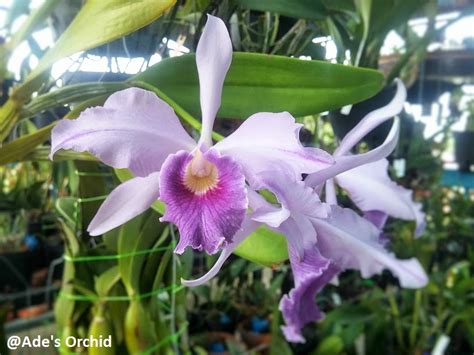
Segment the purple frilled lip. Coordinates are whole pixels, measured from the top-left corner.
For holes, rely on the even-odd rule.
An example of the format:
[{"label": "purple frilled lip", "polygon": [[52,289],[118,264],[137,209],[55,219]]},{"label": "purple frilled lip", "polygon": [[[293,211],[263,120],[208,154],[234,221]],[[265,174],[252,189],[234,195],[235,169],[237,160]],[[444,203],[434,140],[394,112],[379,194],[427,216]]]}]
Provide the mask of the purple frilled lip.
[{"label": "purple frilled lip", "polygon": [[198,182],[189,181],[190,170],[194,157],[192,153],[181,151],[168,157],[162,167],[160,185],[160,198],[166,205],[166,212],[161,220],[173,223],[178,226],[181,236],[175,252],[181,254],[188,245],[200,251],[204,250],[211,255],[231,243],[234,235],[241,227],[248,205],[245,183],[245,179],[238,164],[230,156],[222,156],[216,151],[211,149],[201,155],[204,160],[210,164],[211,174],[209,181],[205,181],[201,191],[193,191],[193,186],[197,186]]}]

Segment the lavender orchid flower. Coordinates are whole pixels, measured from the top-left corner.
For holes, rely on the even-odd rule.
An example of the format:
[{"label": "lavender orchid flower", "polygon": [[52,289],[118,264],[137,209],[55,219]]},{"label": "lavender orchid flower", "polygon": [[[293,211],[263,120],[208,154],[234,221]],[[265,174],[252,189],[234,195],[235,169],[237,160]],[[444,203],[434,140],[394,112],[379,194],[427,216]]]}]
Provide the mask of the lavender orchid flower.
[{"label": "lavender orchid flower", "polygon": [[336,162],[341,161],[342,165],[337,163],[329,170],[345,170],[333,178],[327,179],[327,173],[319,172],[308,176],[306,183],[310,186],[315,187],[326,181],[326,190],[327,200],[336,205],[334,182],[348,192],[349,196],[357,206],[365,213],[367,218],[380,227],[382,222],[389,216],[406,220],[416,220],[416,235],[420,235],[425,227],[424,214],[421,210],[421,204],[412,201],[412,192],[398,185],[390,179],[387,172],[388,162],[385,158],[373,161],[349,170],[345,169],[343,158],[350,157],[350,150],[370,131],[385,121],[391,118],[402,110],[406,95],[406,90],[402,82],[396,79],[397,91],[395,96],[387,106],[378,109],[367,114],[343,139],[333,154]]},{"label": "lavender orchid flower", "polygon": [[[271,221],[278,231],[289,237],[289,254],[295,282],[295,288],[282,298],[280,305],[286,324],[283,331],[287,340],[294,342],[305,342],[300,332],[304,324],[321,319],[323,315],[314,304],[315,295],[332,279],[340,272],[347,269],[359,269],[363,277],[370,277],[387,269],[397,276],[402,287],[415,288],[424,286],[427,282],[427,277],[417,259],[401,260],[397,259],[386,249],[379,239],[380,230],[366,219],[349,209],[327,204],[328,218],[322,218],[315,215],[313,208],[291,212],[287,219],[279,219],[275,218]],[[298,203],[308,206],[319,201],[317,195],[299,182],[292,183],[288,176],[281,174],[279,180],[274,172],[270,180],[263,178],[262,182],[266,188],[271,186],[283,208]],[[270,216],[276,216],[275,211],[271,211],[274,206],[261,207],[264,212],[255,218],[260,221],[269,220]],[[303,259],[301,253],[295,252],[298,248],[291,241],[296,239],[295,233],[304,240]],[[304,232],[293,227],[296,221],[300,227],[309,225]],[[307,219],[303,224],[300,219]]]},{"label": "lavender orchid flower", "polygon": [[313,173],[334,163],[332,157],[323,151],[303,147],[297,137],[301,127],[289,113],[258,113],[251,116],[230,136],[213,146],[211,136],[214,120],[221,103],[221,96],[224,80],[232,60],[232,45],[225,24],[217,17],[209,16],[197,48],[196,59],[200,88],[200,98],[203,125],[200,140],[196,143],[183,128],[171,107],[152,93],[141,89],[131,88],[112,94],[102,107],[91,108],[83,112],[77,120],[61,120],[52,131],[51,157],[60,149],[71,149],[77,151],[88,151],[104,163],[115,168],[129,168],[136,177],[120,185],[108,196],[87,229],[91,235],[100,235],[126,222],[149,208],[152,203],[159,199],[166,204],[166,213],[161,219],[176,224],[180,232],[180,239],[175,249],[175,253],[182,253],[187,246],[213,254],[241,239],[257,225],[247,217],[248,193],[258,181],[258,174],[272,169],[276,166],[284,167],[296,179],[304,173]]},{"label": "lavender orchid flower", "polygon": [[[355,155],[336,155],[335,164],[310,176],[310,182],[320,188],[313,190],[307,182],[295,180],[285,172],[275,170],[270,174],[264,172],[259,175],[260,189],[269,189],[275,194],[281,206],[274,206],[254,192],[250,195],[253,209],[252,219],[284,234],[288,239],[289,254],[295,282],[295,288],[282,298],[280,305],[286,324],[282,329],[288,341],[297,342],[305,342],[300,330],[306,323],[321,319],[323,315],[314,302],[315,295],[332,279],[340,272],[347,269],[359,269],[363,277],[368,277],[388,269],[397,276],[402,287],[415,288],[424,286],[427,282],[427,277],[422,267],[416,259],[402,260],[396,259],[384,246],[380,239],[380,231],[385,221],[386,214],[372,209],[366,212],[366,219],[353,211],[336,205],[335,193],[331,191],[332,185],[326,192],[326,203],[322,202],[316,192],[328,181],[331,186],[334,177],[338,177],[342,173],[381,161],[393,151],[398,140],[399,122],[395,120],[391,130],[384,143],[380,146],[366,153]],[[185,285],[196,286],[208,280],[216,274],[230,253],[222,253],[218,261],[207,275],[193,281],[184,281]],[[353,131],[344,139],[354,145],[358,142],[353,137],[361,138],[376,125],[370,124],[374,115],[370,115],[361,124],[363,129]],[[379,110],[380,116],[392,116],[400,111],[404,101],[404,95],[398,95],[388,106]],[[390,201],[380,205],[390,207]],[[404,88],[399,85],[399,90]]]}]

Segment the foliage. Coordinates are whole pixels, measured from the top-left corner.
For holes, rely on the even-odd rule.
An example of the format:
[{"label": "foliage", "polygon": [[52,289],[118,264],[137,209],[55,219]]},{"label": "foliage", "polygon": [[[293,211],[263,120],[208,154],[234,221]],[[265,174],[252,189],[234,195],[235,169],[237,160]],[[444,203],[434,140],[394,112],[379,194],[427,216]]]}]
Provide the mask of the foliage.
[{"label": "foliage", "polygon": [[[178,332],[178,327],[185,325],[185,316],[183,302],[183,292],[176,283],[180,276],[180,266],[177,259],[172,256],[173,240],[169,238],[171,227],[160,222],[156,213],[148,211],[119,228],[108,233],[93,243],[82,231],[97,209],[98,204],[103,198],[100,194],[106,190],[106,180],[110,173],[97,171],[97,163],[82,163],[77,165],[75,174],[79,176],[78,197],[62,197],[57,200],[56,207],[61,218],[60,222],[65,238],[65,267],[63,277],[63,286],[55,305],[56,321],[60,335],[64,340],[69,335],[91,336],[111,335],[114,348],[108,350],[111,354],[124,352],[165,353],[173,346],[172,332]],[[103,349],[89,349],[89,354],[103,353]],[[85,349],[67,349],[62,350],[86,353]],[[171,325],[165,319],[171,317]]]}]

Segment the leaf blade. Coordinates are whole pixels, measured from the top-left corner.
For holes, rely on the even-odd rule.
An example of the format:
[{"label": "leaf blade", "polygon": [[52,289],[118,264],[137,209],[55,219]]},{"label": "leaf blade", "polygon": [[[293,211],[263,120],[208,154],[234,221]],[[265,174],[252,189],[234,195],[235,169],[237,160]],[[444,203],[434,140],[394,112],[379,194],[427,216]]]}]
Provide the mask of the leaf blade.
[{"label": "leaf blade", "polygon": [[[219,117],[244,119],[256,112],[275,112],[288,111],[295,116],[303,116],[323,112],[359,102],[372,96],[381,89],[383,82],[383,74],[374,70],[358,68],[318,61],[307,61],[279,56],[271,56],[253,53],[234,53],[232,65],[225,81]],[[132,79],[145,82],[158,88],[193,116],[200,116],[198,80],[194,55],[190,54],[161,61]]]}]

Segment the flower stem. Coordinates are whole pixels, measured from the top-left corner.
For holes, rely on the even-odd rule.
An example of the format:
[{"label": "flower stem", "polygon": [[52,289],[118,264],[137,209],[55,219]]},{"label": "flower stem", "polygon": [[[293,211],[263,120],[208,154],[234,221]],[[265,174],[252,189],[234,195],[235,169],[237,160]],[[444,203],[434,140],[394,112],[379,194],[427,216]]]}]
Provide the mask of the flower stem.
[{"label": "flower stem", "polygon": [[412,319],[412,323],[409,336],[410,344],[411,346],[415,345],[417,339],[416,338],[418,331],[418,322],[422,298],[422,294],[420,290],[416,290],[415,293],[414,307]]},{"label": "flower stem", "polygon": [[403,333],[400,321],[400,315],[397,304],[396,303],[395,297],[393,292],[389,291],[388,294],[388,300],[390,304],[391,312],[392,315],[394,320],[395,329],[397,340],[400,345],[401,348],[405,348],[404,344]]}]

